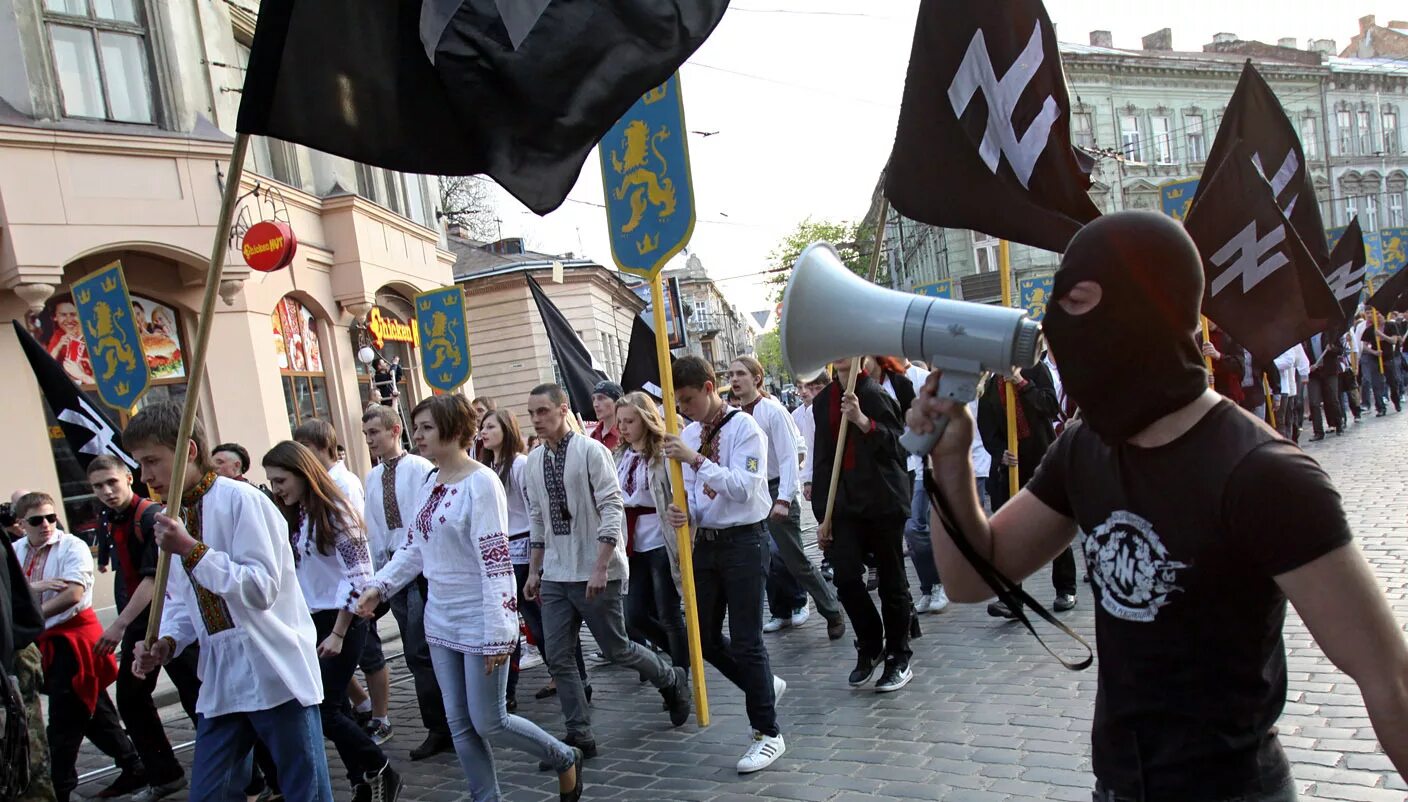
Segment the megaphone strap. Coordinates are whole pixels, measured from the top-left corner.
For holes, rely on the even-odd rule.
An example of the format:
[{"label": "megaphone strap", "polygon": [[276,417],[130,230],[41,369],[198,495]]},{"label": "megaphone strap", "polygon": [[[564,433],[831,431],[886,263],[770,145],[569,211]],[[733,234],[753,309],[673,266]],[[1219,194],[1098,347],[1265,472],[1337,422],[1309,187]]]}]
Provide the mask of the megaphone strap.
[{"label": "megaphone strap", "polygon": [[[924,470],[924,483],[927,494],[945,529],[960,552],[984,581],[1047,652],[1069,670],[1076,671],[1084,670],[1093,664],[1093,649],[1087,641],[1025,592],[1022,587],[1005,576],[975,549],[964,532],[959,527],[935,481],[930,468],[926,466]],[[1069,661],[1053,650],[1036,630],[1023,609],[1025,605],[1043,619],[1081,645],[1087,652],[1086,658],[1077,662]]]}]

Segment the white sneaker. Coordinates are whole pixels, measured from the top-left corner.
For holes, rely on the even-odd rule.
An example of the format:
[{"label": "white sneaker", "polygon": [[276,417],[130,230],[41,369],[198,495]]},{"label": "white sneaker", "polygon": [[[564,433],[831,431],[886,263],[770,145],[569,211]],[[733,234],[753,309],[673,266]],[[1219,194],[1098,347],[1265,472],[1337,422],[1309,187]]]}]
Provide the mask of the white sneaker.
[{"label": "white sneaker", "polygon": [[601,651],[596,651],[587,655],[586,660],[589,663],[595,665],[606,665],[611,664],[612,661]]},{"label": "white sneaker", "polygon": [[920,614],[929,612],[932,600],[932,596],[928,594],[925,594],[920,596],[915,606],[916,612]]},{"label": "white sneaker", "polygon": [[928,612],[935,613],[944,612],[949,605],[949,600],[943,586],[940,585],[935,588],[933,593],[930,598],[930,602],[928,608]]},{"label": "white sneaker", "polygon": [[782,736],[766,736],[755,731],[749,748],[737,763],[737,771],[741,774],[751,773],[767,768],[781,756],[785,753],[785,743]]},{"label": "white sneaker", "polygon": [[779,702],[784,695],[788,686],[785,680],[778,676],[774,675],[773,678],[774,700],[775,705]]},{"label": "white sneaker", "polygon": [[791,626],[798,627],[804,624],[809,620],[810,614],[810,609],[809,605],[805,605],[801,608],[794,612],[790,620]]},{"label": "white sneaker", "polygon": [[762,632],[767,633],[777,632],[786,626],[791,626],[790,619],[786,620],[776,617],[772,617],[764,624]]}]

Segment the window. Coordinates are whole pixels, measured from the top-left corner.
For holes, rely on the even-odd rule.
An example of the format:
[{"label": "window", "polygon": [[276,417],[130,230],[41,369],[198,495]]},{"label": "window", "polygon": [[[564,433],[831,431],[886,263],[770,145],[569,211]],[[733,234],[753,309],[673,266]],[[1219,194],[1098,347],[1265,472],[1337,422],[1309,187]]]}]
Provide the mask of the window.
[{"label": "window", "polygon": [[604,332],[599,332],[601,360],[603,366],[609,375],[616,373],[614,364],[613,351],[611,347],[608,334]]},{"label": "window", "polygon": [[1400,152],[1399,137],[1396,111],[1385,111],[1381,118],[1383,142],[1383,151],[1387,154],[1396,154]]},{"label": "window", "polygon": [[403,193],[399,176],[389,170],[379,169],[378,172],[384,182],[385,196],[385,205],[398,214],[404,214]]},{"label": "window", "polygon": [[1400,227],[1405,225],[1404,220],[1403,192],[1392,192],[1388,194],[1388,223],[1390,227]]},{"label": "window", "polygon": [[358,163],[355,168],[355,175],[358,195],[374,202],[380,203],[380,193],[376,178],[376,168],[364,164]]},{"label": "window", "polygon": [[1187,147],[1187,160],[1191,163],[1200,163],[1206,161],[1206,151],[1205,138],[1202,115],[1185,115],[1185,124]]},{"label": "window", "polygon": [[415,222],[427,227],[432,227],[426,211],[423,179],[417,175],[406,174],[402,176],[407,207],[406,215]]},{"label": "window", "polygon": [[1364,222],[1362,226],[1363,231],[1368,232],[1373,232],[1378,230],[1378,209],[1377,198],[1373,195],[1366,195],[1364,198]]},{"label": "window", "polygon": [[1155,159],[1158,164],[1172,164],[1174,160],[1172,142],[1170,132],[1169,118],[1164,116],[1156,116],[1151,118],[1151,125],[1153,148]]},{"label": "window", "polygon": [[1369,111],[1359,111],[1357,115],[1356,140],[1357,138],[1358,152],[1361,155],[1371,155],[1375,152],[1373,147],[1371,135],[1370,116]]},{"label": "window", "polygon": [[326,374],[322,363],[320,342],[316,320],[308,309],[295,299],[287,296],[279,301],[271,315],[274,345],[282,380],[290,429],[295,428],[301,423],[312,418],[319,418],[332,422]]},{"label": "window", "polygon": [[1338,110],[1336,116],[1338,147],[1339,151],[1337,155],[1350,155],[1352,151],[1351,145],[1352,131],[1351,113],[1347,110]]},{"label": "window", "polygon": [[1306,118],[1302,120],[1301,129],[1303,150],[1307,158],[1319,158],[1319,135],[1317,122],[1316,118]]},{"label": "window", "polygon": [[139,0],[44,0],[44,17],[64,116],[146,124],[155,122],[146,35]]},{"label": "window", "polygon": [[1138,162],[1141,158],[1141,150],[1137,117],[1130,115],[1120,116],[1120,128],[1121,150],[1125,159]]},{"label": "window", "polygon": [[978,273],[997,271],[999,267],[999,244],[997,239],[979,232],[972,232],[975,258],[975,268]]},{"label": "window", "polygon": [[1358,200],[1356,196],[1350,195],[1345,198],[1344,205],[1344,224],[1347,225],[1354,220],[1358,213]]},{"label": "window", "polygon": [[[301,188],[302,184],[296,148],[293,144],[279,140],[261,136],[253,136],[250,141],[248,168],[260,175],[271,178],[290,186]],[[237,63],[241,80],[248,65],[250,47],[242,43],[237,43]]]},{"label": "window", "polygon": [[1072,117],[1072,142],[1076,147],[1095,148],[1092,114],[1088,113],[1074,113]]}]

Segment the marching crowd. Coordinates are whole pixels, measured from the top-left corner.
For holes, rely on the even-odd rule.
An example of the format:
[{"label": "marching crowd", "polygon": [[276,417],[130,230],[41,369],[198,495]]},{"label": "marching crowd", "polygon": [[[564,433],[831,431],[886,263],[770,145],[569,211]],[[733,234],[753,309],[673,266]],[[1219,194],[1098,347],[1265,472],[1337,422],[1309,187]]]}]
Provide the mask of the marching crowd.
[{"label": "marching crowd", "polygon": [[[805,624],[814,605],[833,641],[852,633],[857,659],[848,684],[889,694],[909,684],[922,614],[992,597],[987,583],[952,545],[959,532],[1002,573],[1018,582],[1050,562],[1056,612],[1077,605],[1075,549],[1081,549],[1096,599],[1101,679],[1095,726],[1096,800],[1294,800],[1273,725],[1286,695],[1280,628],[1289,597],[1333,661],[1359,682],[1385,750],[1401,770],[1408,759],[1408,661],[1399,632],[1350,540],[1339,498],[1317,465],[1294,446],[1301,408],[1341,431],[1346,414],[1400,405],[1403,320],[1371,321],[1340,338],[1316,336],[1274,366],[1259,366],[1219,331],[1200,350],[1196,339],[1202,263],[1181,228],[1137,214],[1105,216],[1079,233],[1064,258],[1045,328],[1054,354],[1010,378],[993,376],[968,406],[936,397],[937,375],[890,355],[865,357],[850,393],[850,358],[800,382],[803,404],[791,412],[763,390],[763,366],[740,355],[723,378],[698,356],[673,362],[676,402],[689,425],[671,436],[652,397],[603,381],[592,396],[599,426],[583,434],[559,385],[541,384],[527,398],[532,437],[490,399],[437,395],[411,409],[409,434],[394,407],[375,403],[362,414],[362,432],[376,463],[363,484],[342,462],[336,433],[326,421],[308,420],[261,458],[269,488],[249,484],[250,454],[235,443],[209,447],[201,425],[178,454],[179,406],[146,405],[122,434],[148,488],[173,502],[174,510],[136,496],[124,462],[101,456],[87,466],[117,576],[119,618],[104,629],[91,607],[95,567],[88,545],[59,529],[55,499],[42,492],[16,494],[1,658],[27,708],[33,772],[20,798],[69,800],[77,784],[75,761],[84,736],[114,760],[122,774],[98,796],[157,800],[189,785],[191,799],[332,800],[334,783],[323,740],[333,743],[355,800],[396,800],[403,779],[381,748],[391,733],[388,674],[375,621],[389,611],[397,621],[427,736],[411,760],[454,751],[473,800],[499,800],[495,748],[512,747],[556,775],[561,800],[583,797],[584,761],[597,755],[590,679],[579,635],[585,623],[605,661],[631,669],[658,690],[669,727],[685,725],[692,711],[690,657],[683,619],[678,528],[689,527],[702,657],[743,694],[750,731],[736,770],[746,774],[768,768],[786,751],[779,705],[789,686],[772,671],[764,634]],[[516,714],[523,630],[542,654],[563,713],[562,738]],[[151,694],[164,669],[197,727],[193,771],[188,779],[164,734]],[[921,460],[899,446],[906,425],[922,433],[940,413],[952,420],[933,453],[941,512],[932,514]],[[161,549],[173,559],[157,641],[144,642]],[[799,506],[810,503],[826,564],[815,566],[804,552]],[[1228,401],[1258,411],[1274,377],[1282,438]],[[681,467],[688,509],[673,504],[670,463]],[[175,459],[187,461],[185,487],[167,488]],[[40,726],[36,691],[49,695],[49,726]],[[1370,396],[1342,376],[1355,360]],[[1202,357],[1212,358],[1219,396],[1209,392]],[[1006,619],[1018,613],[999,600],[987,610]],[[906,552],[921,586],[911,594]],[[1198,481],[1179,473],[1199,458]],[[1007,449],[1009,413],[1017,451]]]}]

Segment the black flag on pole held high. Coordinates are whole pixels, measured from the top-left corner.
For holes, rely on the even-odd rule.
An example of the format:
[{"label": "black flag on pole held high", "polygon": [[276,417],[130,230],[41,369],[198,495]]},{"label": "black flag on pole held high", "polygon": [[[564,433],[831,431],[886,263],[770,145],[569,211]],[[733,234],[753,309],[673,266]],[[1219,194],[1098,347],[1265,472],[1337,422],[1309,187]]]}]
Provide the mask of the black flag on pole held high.
[{"label": "black flag on pole held high", "polygon": [[1339,305],[1319,269],[1273,196],[1271,185],[1261,175],[1252,159],[1253,151],[1237,142],[1213,175],[1185,220],[1185,227],[1200,250],[1205,274],[1203,313],[1260,360],[1269,363],[1293,345],[1342,321]]},{"label": "black flag on pole held high", "polygon": [[[1224,115],[1206,162],[1204,177],[1212,176],[1227,158],[1238,141],[1253,153],[1253,159],[1258,171],[1270,185],[1277,202],[1299,235],[1307,250],[1324,273],[1329,260],[1329,251],[1319,206],[1299,136],[1271,88],[1248,59]],[[1208,181],[1200,181],[1191,204],[1195,207],[1208,189]]]},{"label": "black flag on pole held high", "polygon": [[1404,312],[1408,310],[1408,267],[1402,267],[1388,279],[1381,284],[1367,301],[1366,305],[1384,314],[1394,311]]},{"label": "black flag on pole held high", "polygon": [[262,0],[236,129],[242,133],[267,135],[397,171],[444,175],[488,174],[532,210],[542,215],[558,207],[571,189],[591,148],[644,93],[665,82],[711,33],[727,8],[727,0],[614,0],[608,4],[582,0]]},{"label": "black flag on pole held high", "polygon": [[[620,383],[623,389],[627,392],[642,390],[659,402],[663,397],[655,334],[652,328],[640,314],[634,318],[627,356]],[[671,355],[671,364],[675,361]]]},{"label": "black flag on pole held high", "polygon": [[1081,165],[1071,144],[1069,102],[1054,29],[1040,0],[973,2],[969,0],[921,0],[895,142],[886,171],[885,193],[896,210],[912,219],[942,227],[966,228],[1060,253],[1080,227],[1100,215],[1086,193],[1090,185],[1089,164]]},{"label": "black flag on pole held high", "polygon": [[526,275],[527,282],[547,333],[556,368],[563,381],[563,388],[569,397],[571,408],[586,420],[597,420],[591,400],[594,387],[600,382],[608,379],[607,375],[599,369],[592,355],[560,310],[554,305],[531,275]]},{"label": "black flag on pole held high", "polygon": [[87,398],[66,374],[61,366],[34,338],[19,321],[12,321],[17,337],[34,373],[42,395],[59,424],[74,455],[83,469],[97,456],[106,454],[119,458],[137,473],[138,465],[123,447],[120,433],[110,419]]},{"label": "black flag on pole held high", "polygon": [[1343,233],[1330,256],[1325,269],[1326,281],[1340,305],[1342,315],[1346,321],[1353,319],[1361,294],[1364,289],[1367,266],[1367,256],[1360,225],[1356,216]]}]

